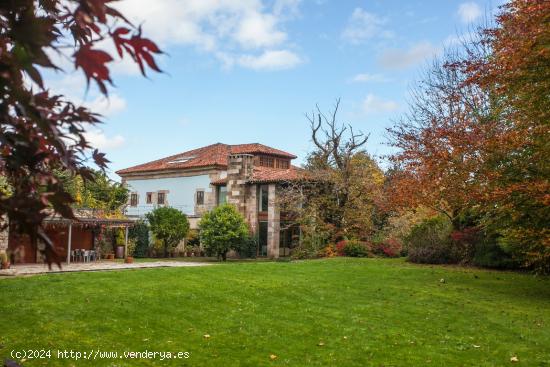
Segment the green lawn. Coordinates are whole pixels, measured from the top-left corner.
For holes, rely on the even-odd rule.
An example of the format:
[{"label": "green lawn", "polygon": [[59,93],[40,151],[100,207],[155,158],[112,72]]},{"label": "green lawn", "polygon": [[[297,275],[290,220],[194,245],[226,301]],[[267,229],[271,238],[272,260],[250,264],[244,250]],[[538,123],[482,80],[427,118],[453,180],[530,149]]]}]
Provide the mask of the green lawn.
[{"label": "green lawn", "polygon": [[[128,360],[76,361],[58,359],[56,354],[49,360],[26,360],[24,366],[49,365],[132,366],[136,365],[243,366],[501,366],[509,365],[550,366],[550,280],[523,274],[408,264],[402,260],[356,259],[338,258],[318,261],[234,263],[198,268],[164,268],[106,272],[57,274],[18,278],[0,279],[0,313],[3,317],[0,329],[0,357],[6,358],[13,349],[50,349],[55,353],[60,349],[79,351],[189,351],[191,358],[184,360]],[[509,361],[512,356],[519,357],[519,364]]]}]

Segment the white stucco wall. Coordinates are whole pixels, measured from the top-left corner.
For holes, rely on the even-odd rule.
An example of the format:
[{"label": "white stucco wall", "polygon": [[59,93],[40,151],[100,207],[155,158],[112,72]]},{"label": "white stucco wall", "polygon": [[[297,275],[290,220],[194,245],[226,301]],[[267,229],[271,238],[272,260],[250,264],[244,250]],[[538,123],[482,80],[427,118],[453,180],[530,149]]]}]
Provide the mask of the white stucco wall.
[{"label": "white stucco wall", "polygon": [[147,179],[137,179],[127,178],[126,184],[131,193],[138,193],[138,203],[136,207],[128,206],[126,214],[130,216],[142,216],[154,209],[156,204],[146,204],[146,192],[169,191],[166,195],[167,205],[178,209],[188,215],[194,215],[195,199],[195,193],[197,189],[202,189],[206,192],[212,192],[212,187],[210,187],[210,179],[209,175],[196,175],[198,176]]}]

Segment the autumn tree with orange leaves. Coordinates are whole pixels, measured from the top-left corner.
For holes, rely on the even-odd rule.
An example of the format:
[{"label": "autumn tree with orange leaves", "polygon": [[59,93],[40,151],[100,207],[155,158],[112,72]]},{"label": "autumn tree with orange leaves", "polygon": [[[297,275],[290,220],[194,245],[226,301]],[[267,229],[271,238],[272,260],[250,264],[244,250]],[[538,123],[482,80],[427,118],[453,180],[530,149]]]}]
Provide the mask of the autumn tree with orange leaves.
[{"label": "autumn tree with orange leaves", "polygon": [[[154,56],[161,52],[154,42],[142,36],[141,29],[133,25],[123,15],[110,5],[113,0],[9,0],[0,2],[0,89],[2,93],[0,108],[0,172],[10,186],[9,194],[2,190],[0,196],[0,218],[9,217],[10,224],[18,231],[29,234],[34,245],[39,238],[46,244],[45,255],[48,263],[59,263],[60,259],[53,245],[40,226],[51,209],[67,218],[73,218],[71,204],[74,200],[54,172],[64,171],[88,180],[93,179],[93,173],[88,166],[92,162],[103,169],[108,162],[104,154],[94,149],[85,137],[86,129],[101,122],[101,117],[83,106],[77,106],[61,95],[53,94],[42,78],[44,70],[63,71],[49,56],[53,53],[62,54],[71,60],[75,68],[82,70],[88,82],[94,82],[103,94],[107,95],[107,85],[112,84],[109,66],[114,57],[130,57],[139,67],[144,76],[147,67],[159,72]],[[101,49],[101,42],[113,42],[118,55],[112,55]]]},{"label": "autumn tree with orange leaves", "polygon": [[390,178],[389,197],[395,206],[426,205],[446,215],[458,230],[465,213],[475,212],[478,218],[477,225],[495,235],[495,241],[510,250],[524,266],[542,272],[550,273],[550,163],[550,0],[514,0],[501,7],[494,26],[482,28],[457,50],[448,53],[430,69],[414,91],[409,113],[390,130],[393,145],[400,151],[392,157],[395,167]]}]

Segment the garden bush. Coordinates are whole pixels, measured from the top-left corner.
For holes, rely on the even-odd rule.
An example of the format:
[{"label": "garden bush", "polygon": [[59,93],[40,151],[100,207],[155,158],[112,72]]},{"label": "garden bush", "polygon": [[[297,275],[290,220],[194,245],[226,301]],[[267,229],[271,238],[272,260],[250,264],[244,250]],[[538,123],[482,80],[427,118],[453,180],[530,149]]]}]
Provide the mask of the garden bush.
[{"label": "garden bush", "polygon": [[464,264],[468,264],[472,263],[476,251],[476,247],[481,240],[482,240],[483,234],[479,228],[471,226],[473,227],[468,227],[458,230],[453,231],[450,235],[451,240],[450,257],[460,263]]},{"label": "garden bush", "polygon": [[291,257],[297,259],[317,258],[323,256],[323,251],[328,244],[330,237],[330,232],[320,230],[316,231],[307,229],[303,233],[303,237],[301,243],[297,247],[293,249]]},{"label": "garden bush", "polygon": [[403,248],[402,243],[398,240],[394,238],[390,238],[380,242],[376,243],[372,246],[372,250],[375,255],[383,257],[387,257],[394,258],[402,256]]},{"label": "garden bush", "polygon": [[450,234],[452,230],[452,226],[449,220],[441,216],[437,216],[426,220],[414,226],[406,239],[408,250],[408,260],[417,263],[428,263],[432,264],[451,263],[456,262],[452,255],[452,250]]},{"label": "garden bush", "polygon": [[337,243],[336,247],[336,251],[339,256],[358,257],[372,257],[371,249],[368,243],[357,240],[343,240]]},{"label": "garden bush", "polygon": [[140,220],[135,223],[134,226],[129,229],[129,238],[135,240],[135,244],[134,257],[142,258],[150,255],[149,227],[144,221]]},{"label": "garden bush", "polygon": [[337,255],[336,249],[334,244],[328,244],[327,246],[320,250],[319,255],[321,257],[333,257]]},{"label": "garden bush", "polygon": [[509,251],[498,243],[497,239],[489,237],[482,240],[476,245],[475,254],[472,263],[477,266],[498,269],[511,269],[518,268],[520,264],[515,260],[513,258]]},{"label": "garden bush", "polygon": [[254,236],[246,236],[238,246],[236,251],[238,254],[240,258],[256,258],[257,254],[258,246],[258,241],[256,237]]}]

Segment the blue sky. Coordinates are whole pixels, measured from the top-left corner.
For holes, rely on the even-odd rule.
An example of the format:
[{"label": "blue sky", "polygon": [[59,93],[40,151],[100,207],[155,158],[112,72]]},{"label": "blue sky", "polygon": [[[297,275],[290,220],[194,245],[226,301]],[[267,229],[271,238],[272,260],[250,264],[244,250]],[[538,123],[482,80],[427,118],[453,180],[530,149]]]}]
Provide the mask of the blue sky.
[{"label": "blue sky", "polygon": [[157,42],[167,54],[159,59],[165,74],[149,73],[149,79],[142,78],[130,61],[122,61],[112,67],[116,87],[111,89],[109,102],[104,102],[93,87],[86,95],[82,91],[85,84],[79,72],[53,76],[50,81],[54,88],[104,113],[105,122],[100,129],[89,130],[89,138],[109,156],[112,171],[217,142],[232,144],[258,142],[291,152],[299,156],[298,164],[312,148],[308,123],[304,115],[318,104],[324,110],[331,109],[336,98],[342,98],[340,120],[371,134],[367,149],[373,156],[388,153],[384,132],[406,109],[408,86],[416,80],[424,64],[498,5],[500,1],[410,0],[366,0],[362,1],[298,0],[124,0],[117,6],[134,21],[143,22],[144,34]]}]

